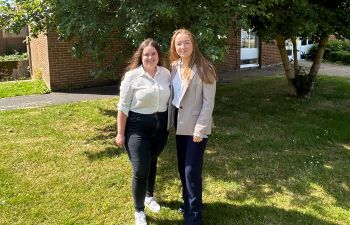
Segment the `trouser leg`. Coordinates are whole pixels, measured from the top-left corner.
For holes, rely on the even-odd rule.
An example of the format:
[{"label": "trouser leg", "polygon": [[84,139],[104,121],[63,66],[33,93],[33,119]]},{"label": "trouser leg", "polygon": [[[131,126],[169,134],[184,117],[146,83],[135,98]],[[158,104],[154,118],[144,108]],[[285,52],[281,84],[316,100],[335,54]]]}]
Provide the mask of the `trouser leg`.
[{"label": "trouser leg", "polygon": [[157,171],[157,163],[158,157],[164,149],[165,146],[168,138],[167,123],[167,113],[165,113],[155,117],[155,129],[152,135],[151,136],[151,141],[150,146],[151,156],[150,171],[148,179],[148,184],[146,196],[151,197],[153,196],[154,190]]},{"label": "trouser leg", "polygon": [[203,161],[204,153],[207,141],[207,138],[204,138],[202,142],[193,142],[193,136],[187,136],[186,145],[186,149],[184,167],[185,187],[184,185],[185,192],[185,207],[184,211],[185,219],[188,225],[197,225],[202,224],[202,173]]},{"label": "trouser leg", "polygon": [[132,167],[133,171],[132,180],[132,190],[134,205],[136,211],[144,211],[144,199],[145,199],[148,182],[149,173],[151,164],[151,153],[149,149],[149,142],[146,137],[142,134],[138,133],[131,134],[126,134],[126,146]]}]

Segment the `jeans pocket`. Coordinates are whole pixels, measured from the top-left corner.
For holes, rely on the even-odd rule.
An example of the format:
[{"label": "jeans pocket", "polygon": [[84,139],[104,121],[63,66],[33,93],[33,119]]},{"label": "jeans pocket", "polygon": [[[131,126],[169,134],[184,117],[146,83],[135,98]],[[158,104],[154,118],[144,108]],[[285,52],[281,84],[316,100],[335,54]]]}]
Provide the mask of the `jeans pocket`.
[{"label": "jeans pocket", "polygon": [[127,120],[130,122],[134,122],[139,121],[141,116],[139,115],[141,114],[137,114],[134,113],[130,114]]}]

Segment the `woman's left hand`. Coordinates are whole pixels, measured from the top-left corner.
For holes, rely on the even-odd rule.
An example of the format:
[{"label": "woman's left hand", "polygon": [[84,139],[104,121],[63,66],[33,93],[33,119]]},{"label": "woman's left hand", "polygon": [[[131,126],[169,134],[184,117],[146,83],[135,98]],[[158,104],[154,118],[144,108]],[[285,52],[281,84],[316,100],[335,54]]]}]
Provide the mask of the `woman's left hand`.
[{"label": "woman's left hand", "polygon": [[202,138],[197,136],[193,136],[193,142],[200,142],[204,139]]}]

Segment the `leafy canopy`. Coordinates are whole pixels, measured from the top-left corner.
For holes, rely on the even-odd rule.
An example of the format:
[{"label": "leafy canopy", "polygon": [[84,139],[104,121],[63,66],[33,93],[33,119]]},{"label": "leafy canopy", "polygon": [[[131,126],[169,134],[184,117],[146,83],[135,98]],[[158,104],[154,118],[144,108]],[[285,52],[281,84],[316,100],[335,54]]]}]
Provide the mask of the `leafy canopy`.
[{"label": "leafy canopy", "polygon": [[189,29],[196,35],[199,45],[207,57],[215,61],[223,59],[227,49],[228,28],[233,22],[233,15],[239,10],[238,0],[231,1],[219,0],[196,1],[190,0],[174,1],[170,0],[150,1],[143,1],[123,0],[119,1],[111,0],[15,0],[17,9],[1,0],[0,26],[4,29],[17,32],[27,24],[30,28],[31,34],[35,37],[42,32],[49,30],[57,31],[60,39],[72,41],[72,53],[79,57],[86,53],[98,62],[102,62],[104,56],[103,49],[107,48],[115,40],[126,40],[125,45],[116,54],[116,61],[121,60],[121,56],[126,56],[146,38],[151,37],[159,42],[163,51],[167,52],[173,30],[184,27]]}]

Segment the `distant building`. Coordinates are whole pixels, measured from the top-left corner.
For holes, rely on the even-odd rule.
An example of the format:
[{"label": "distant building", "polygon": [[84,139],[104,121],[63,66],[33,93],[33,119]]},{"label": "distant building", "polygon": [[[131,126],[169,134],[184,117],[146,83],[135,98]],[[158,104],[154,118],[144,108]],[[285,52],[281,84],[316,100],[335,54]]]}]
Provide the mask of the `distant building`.
[{"label": "distant building", "polygon": [[28,36],[28,29],[26,28],[19,33],[21,34],[14,34],[6,32],[2,30],[0,30],[0,55],[5,55],[12,54],[16,52],[22,53],[27,51],[27,48],[25,42],[26,36]]}]

